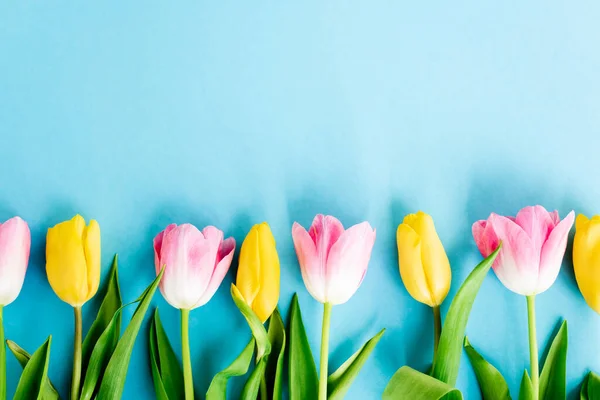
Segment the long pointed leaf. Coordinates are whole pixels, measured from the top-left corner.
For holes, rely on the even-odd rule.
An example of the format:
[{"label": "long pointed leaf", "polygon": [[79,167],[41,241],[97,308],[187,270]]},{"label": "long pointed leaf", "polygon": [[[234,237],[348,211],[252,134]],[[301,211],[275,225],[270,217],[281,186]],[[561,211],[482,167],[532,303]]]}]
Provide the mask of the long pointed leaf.
[{"label": "long pointed leaf", "polygon": [[294,294],[290,308],[289,336],[290,340],[288,365],[289,371],[289,392],[290,400],[316,399],[318,394],[318,377],[312,352],[306,334],[298,301],[298,295]]},{"label": "long pointed leaf", "polygon": [[261,381],[266,369],[267,358],[263,356],[259,361],[255,368],[251,373],[242,391],[241,400],[256,400],[259,392]]},{"label": "long pointed leaf", "polygon": [[478,265],[473,270],[461,286],[454,298],[445,319],[438,347],[438,350],[432,367],[431,376],[452,386],[456,384],[462,351],[462,347],[464,335],[470,312],[476,296],[482,283],[494,261],[500,249],[501,244],[495,251]]},{"label": "long pointed leaf", "polygon": [[544,364],[540,378],[540,386],[539,391],[540,395],[540,399],[547,400],[564,400],[566,397],[566,364],[568,341],[568,337],[567,322],[564,320],[552,343]]},{"label": "long pointed leaf", "polygon": [[155,393],[157,400],[169,400],[168,396],[163,383],[159,369],[158,362],[159,356],[158,351],[158,347],[155,330],[155,321],[156,320],[152,319],[150,324],[149,341],[149,349],[150,365],[155,389]]},{"label": "long pointed leaf", "polygon": [[[29,353],[22,348],[16,343],[10,340],[7,340],[6,343],[9,349],[13,354],[23,369],[25,368],[29,361],[31,357]],[[47,378],[42,388],[42,400],[56,400],[60,399],[58,392],[54,386],[51,382],[49,378]]]},{"label": "long pointed leaf", "polygon": [[443,398],[445,400],[462,400],[462,393],[457,389],[428,375],[424,374],[409,367],[403,366],[395,373],[383,393],[382,400],[398,400],[402,399],[419,400],[439,400]]},{"label": "long pointed leaf", "polygon": [[18,384],[13,400],[39,400],[43,398],[44,389],[43,391],[44,384],[47,380],[48,367],[51,343],[51,336],[50,336],[38,350],[36,350],[25,367]]},{"label": "long pointed leaf", "polygon": [[97,398],[104,400],[115,399],[121,399],[133,346],[145,315],[150,303],[164,272],[164,267],[159,274],[151,284],[144,292],[142,298],[123,335],[119,341],[105,371]]},{"label": "long pointed leaf", "polygon": [[591,371],[585,378],[582,384],[580,395],[580,400],[600,400],[600,376]]},{"label": "long pointed leaf", "polygon": [[483,400],[510,400],[511,398],[507,384],[501,373],[491,364],[484,359],[470,344],[467,337],[465,335],[464,342],[464,347],[475,373],[479,385]]},{"label": "long pointed leaf", "polygon": [[155,389],[157,384],[163,388],[168,399],[176,400],[185,398],[184,389],[184,382],[182,368],[180,363],[171,345],[160,319],[158,309],[156,309],[152,321],[150,333],[151,357],[151,361],[156,368],[160,382],[156,382],[155,376]]},{"label": "long pointed leaf", "polygon": [[[110,323],[118,309],[122,306],[122,302],[118,278],[118,255],[115,255],[112,264],[104,297],[95,320],[92,324],[86,336],[82,345],[82,364],[84,367],[84,377],[85,375],[85,369],[89,362],[92,352],[97,341]],[[116,329],[120,335],[121,316],[119,315],[116,325]]]},{"label": "long pointed leaf", "polygon": [[521,383],[519,395],[519,400],[536,400],[538,399],[534,399],[533,390],[533,386],[530,378],[526,370],[525,370],[522,378]]},{"label": "long pointed leaf", "polygon": [[342,400],[361,369],[385,331],[384,329],[368,341],[333,373],[328,377],[328,400]]},{"label": "long pointed leaf", "polygon": [[254,352],[255,344],[255,340],[253,337],[248,344],[231,364],[226,368],[215,375],[210,385],[206,395],[206,400],[226,400],[227,381],[232,377],[241,376],[247,373]]},{"label": "long pointed leaf", "polygon": [[275,309],[269,320],[268,336],[272,347],[271,353],[269,356],[266,367],[265,375],[271,400],[282,400],[283,373],[284,361],[284,355],[286,347],[286,337],[284,324],[278,309]]}]

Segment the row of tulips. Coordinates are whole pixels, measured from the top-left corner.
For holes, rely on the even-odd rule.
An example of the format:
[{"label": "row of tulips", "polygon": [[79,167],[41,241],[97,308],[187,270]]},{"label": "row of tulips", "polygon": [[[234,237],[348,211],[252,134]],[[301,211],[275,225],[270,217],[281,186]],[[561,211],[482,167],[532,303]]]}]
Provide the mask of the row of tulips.
[{"label": "row of tulips", "polygon": [[[557,278],[575,216],[572,211],[561,221],[557,212],[549,213],[542,206],[525,207],[513,218],[495,214],[472,225],[475,242],[485,259],[473,269],[454,297],[442,324],[440,308],[449,291],[451,279],[450,264],[431,217],[423,212],[406,216],[397,233],[400,275],[410,296],[433,309],[434,351],[432,368],[424,374],[405,365],[396,372],[383,392],[383,399],[461,399],[462,395],[455,387],[463,346],[474,368],[484,399],[510,399],[506,382],[498,370],[483,358],[464,336],[469,313],[482,282],[491,267],[506,288],[527,298],[530,353],[530,370],[523,375],[519,399],[565,398],[567,329],[565,321],[554,339],[540,374],[535,324],[535,296],[547,290]],[[88,225],[80,215],[47,230],[46,269],[49,283],[59,298],[74,308],[75,330],[71,399],[117,399],[121,397],[133,344],[157,287],[167,302],[181,312],[182,364],[178,361],[156,309],[149,330],[150,365],[157,399],[195,399],[189,345],[188,323],[190,311],[209,302],[230,268],[236,245],[234,238],[224,238],[223,232],[211,225],[201,230],[189,224],[168,226],[154,238],[156,278],[134,303],[139,304],[125,330],[121,334],[121,298],[116,257],[110,272],[103,300],[96,318],[83,339],[81,307],[98,292],[100,277],[100,226],[93,219]],[[331,216],[317,215],[308,230],[296,222],[292,228],[292,236],[304,283],[314,299],[323,304],[323,321],[318,373],[304,328],[297,297],[292,300],[287,327],[277,309],[280,285],[280,266],[275,240],[267,222],[253,226],[241,246],[236,280],[231,289],[232,298],[247,321],[252,334],[249,343],[229,366],[214,377],[206,395],[206,399],[225,399],[228,379],[244,375],[254,365],[242,392],[242,399],[282,399],[284,353],[288,356],[288,392],[291,399],[342,399],[384,332],[380,331],[335,371],[329,375],[328,361],[329,329],[332,306],[348,302],[364,280],[376,235],[367,221],[345,229],[340,221]],[[2,307],[16,300],[24,281],[30,250],[30,233],[26,222],[16,216],[0,225],[0,322]],[[600,312],[600,217],[588,218],[580,214],[577,218],[573,258],[577,282],[586,301],[595,311]],[[51,337],[31,356],[14,342],[5,341],[24,369],[14,399],[60,399],[59,395],[47,376]],[[581,399],[600,398],[600,379],[591,372],[582,386]],[[0,400],[6,399],[5,345],[0,347]],[[3,330],[0,326],[0,339],[4,342]]]}]

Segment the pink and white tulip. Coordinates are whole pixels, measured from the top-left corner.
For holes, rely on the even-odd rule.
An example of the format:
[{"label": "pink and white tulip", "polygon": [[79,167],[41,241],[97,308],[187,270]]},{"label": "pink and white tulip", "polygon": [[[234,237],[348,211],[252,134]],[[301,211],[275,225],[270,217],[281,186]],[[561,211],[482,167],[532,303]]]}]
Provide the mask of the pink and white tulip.
[{"label": "pink and white tulip", "polygon": [[305,285],[312,296],[321,303],[330,303],[334,305],[345,303],[356,291],[362,282],[367,270],[369,260],[376,236],[375,230],[366,222],[355,225],[345,230],[341,222],[333,216],[326,216],[319,214],[314,219],[309,231],[297,223],[293,224],[292,233],[294,244]]},{"label": "pink and white tulip", "polygon": [[574,212],[572,211],[561,221],[557,211],[549,212],[543,207],[538,205],[526,207],[519,211],[516,217],[506,217],[492,213],[488,219],[478,221],[473,225],[472,230],[475,241],[482,255],[486,257],[494,251],[501,241],[502,247],[492,267],[500,281],[510,290],[521,295],[528,296],[539,294],[547,290],[557,278],[565,251],[569,232],[574,222]]},{"label": "pink and white tulip", "polygon": [[224,240],[223,232],[212,226],[208,226],[201,231],[191,224],[171,224],[154,238],[155,263],[157,275],[164,266],[165,270],[159,287],[166,301],[175,308],[189,310],[202,306],[210,300],[222,282],[230,266],[233,257],[235,246],[235,240],[231,237]]},{"label": "pink and white tulip", "polygon": [[26,222],[19,217],[14,217],[0,224],[0,306],[4,306],[10,304],[16,299],[20,292],[23,284],[29,259],[31,239],[29,227]]}]

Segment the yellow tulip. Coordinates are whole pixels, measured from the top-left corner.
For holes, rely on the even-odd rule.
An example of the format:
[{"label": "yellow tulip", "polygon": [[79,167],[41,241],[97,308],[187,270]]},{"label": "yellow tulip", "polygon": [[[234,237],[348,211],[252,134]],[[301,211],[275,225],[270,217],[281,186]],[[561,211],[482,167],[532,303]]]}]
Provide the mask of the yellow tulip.
[{"label": "yellow tulip", "polygon": [[442,244],[438,236],[431,216],[420,211],[416,214],[410,214],[405,217],[403,223],[398,226],[397,233],[397,244],[398,248],[400,273],[405,287],[414,299],[431,307],[437,307],[442,303],[449,291],[451,279],[451,271],[449,261]]},{"label": "yellow tulip", "polygon": [[587,304],[598,313],[600,313],[600,215],[594,216],[590,219],[581,214],[576,217],[576,231],[573,246],[573,262],[576,280],[579,288]]},{"label": "yellow tulip", "polygon": [[280,264],[276,248],[275,240],[268,224],[264,222],[253,226],[243,242],[241,249],[237,274],[236,285],[244,300],[263,323],[270,317],[278,303],[280,287]]},{"label": "yellow tulip", "polygon": [[93,219],[87,227],[83,216],[76,215],[73,219],[60,223],[53,227],[48,229],[46,251],[46,271],[50,285],[60,299],[74,307],[80,307],[96,294],[100,279],[100,262],[101,258],[100,229],[98,223]]}]

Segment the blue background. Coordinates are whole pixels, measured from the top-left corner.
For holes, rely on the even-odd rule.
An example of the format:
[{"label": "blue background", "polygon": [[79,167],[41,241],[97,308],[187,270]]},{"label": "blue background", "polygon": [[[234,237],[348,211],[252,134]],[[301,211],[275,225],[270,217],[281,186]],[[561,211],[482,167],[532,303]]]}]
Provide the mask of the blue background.
[{"label": "blue background", "polygon": [[[303,287],[290,235],[294,220],[307,227],[316,213],[334,214],[347,226],[367,219],[378,231],[367,277],[352,300],[333,309],[330,364],[336,367],[383,326],[388,330],[348,394],[349,399],[378,398],[395,370],[404,364],[423,370],[431,363],[432,321],[430,309],[409,297],[398,275],[395,230],[405,214],[421,209],[432,215],[453,267],[452,289],[442,311],[480,257],[471,237],[471,223],[494,212],[514,215],[522,206],[539,203],[564,215],[570,210],[599,214],[600,76],[600,3],[592,1],[470,2],[429,3],[384,1],[222,2],[105,2],[98,4],[57,1],[51,2],[4,2],[0,7],[0,221],[18,214],[29,222],[32,233],[31,261],[21,296],[5,310],[6,335],[32,352],[52,333],[51,378],[65,396],[69,387],[72,344],[72,309],[53,294],[44,273],[45,229],[78,213],[98,220],[102,229],[103,277],[117,251],[124,300],[133,300],[154,277],[152,238],[170,222],[216,225],[240,244],[252,224],[268,220],[278,241],[282,272],[281,306],[285,316],[293,292],[298,292],[313,351],[318,351],[322,310]],[[472,311],[467,331],[472,343],[502,371],[514,395],[528,359],[525,299],[506,290],[492,273],[486,279]],[[537,299],[539,341],[543,350],[562,317],[569,321],[568,389],[572,397],[588,369],[600,370],[600,317],[588,308],[577,290],[568,256],[556,283]],[[236,263],[211,302],[190,314],[195,390],[204,394],[213,375],[233,359],[249,338],[247,326],[233,304],[228,291]],[[129,370],[124,398],[154,398],[147,362],[147,324],[139,335]],[[158,295],[154,297],[174,346],[179,350],[178,313]],[[465,356],[457,385],[469,400],[479,398],[475,377]],[[21,370],[10,354],[8,358],[9,395],[14,392]],[[85,327],[91,323],[99,298],[84,307]],[[235,399],[239,381],[230,391]]]}]

